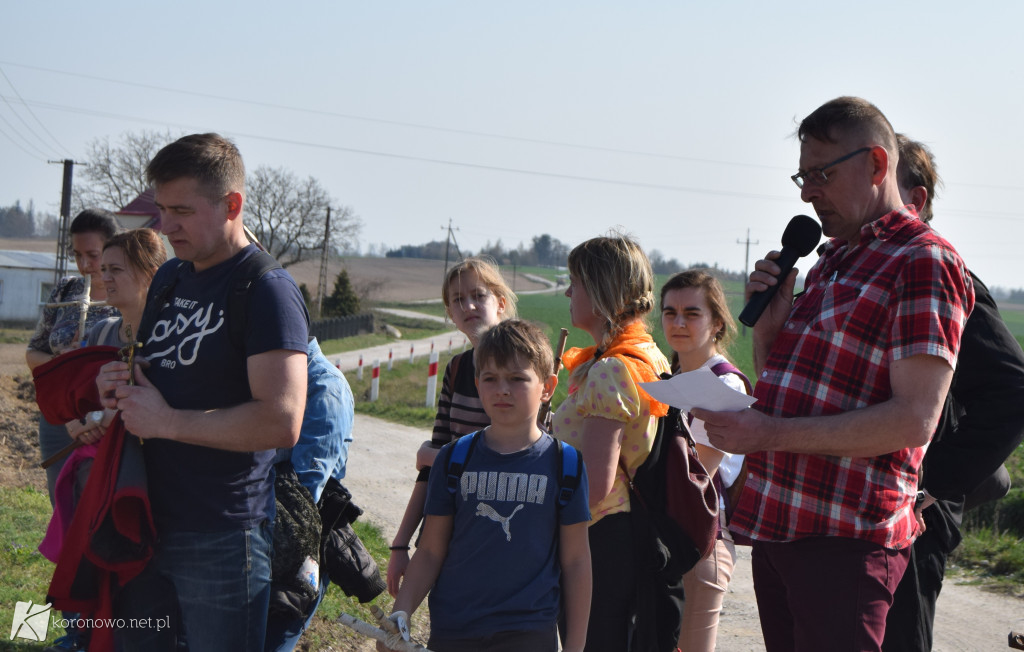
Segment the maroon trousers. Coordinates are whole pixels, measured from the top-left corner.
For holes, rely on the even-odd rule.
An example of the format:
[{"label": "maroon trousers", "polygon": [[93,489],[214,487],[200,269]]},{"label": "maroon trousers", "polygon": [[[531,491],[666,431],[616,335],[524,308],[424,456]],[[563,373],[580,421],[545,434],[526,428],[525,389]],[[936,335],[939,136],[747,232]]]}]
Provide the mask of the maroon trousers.
[{"label": "maroon trousers", "polygon": [[839,537],[812,537],[784,543],[754,541],[752,549],[752,573],[766,652],[813,652],[828,651],[871,652],[880,651],[884,635],[886,616],[893,599],[893,594],[908,564],[909,550],[889,550],[879,545],[855,539]]}]

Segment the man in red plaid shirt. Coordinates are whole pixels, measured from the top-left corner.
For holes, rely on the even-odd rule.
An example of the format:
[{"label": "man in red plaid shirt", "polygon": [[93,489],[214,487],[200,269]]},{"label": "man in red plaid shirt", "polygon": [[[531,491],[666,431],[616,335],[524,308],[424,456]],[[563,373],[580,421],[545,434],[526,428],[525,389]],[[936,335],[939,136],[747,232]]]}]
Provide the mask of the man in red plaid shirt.
[{"label": "man in red plaid shirt", "polygon": [[748,295],[779,283],[779,290],[753,329],[756,409],[725,414],[694,409],[694,416],[704,420],[713,446],[748,456],[749,477],[730,526],[753,539],[752,570],[767,651],[880,650],[892,595],[906,567],[917,526],[913,508],[924,447],[933,435],[953,373],[962,330],[973,305],[973,286],[959,254],[901,201],[896,176],[898,148],[891,124],[875,106],[859,98],[843,97],[828,102],[804,119],[796,133],[801,143],[800,170],[793,178],[804,201],[812,204],[829,240],[807,278],[805,291],[793,299],[797,270],[778,281],[777,251],[757,263],[747,286]]}]

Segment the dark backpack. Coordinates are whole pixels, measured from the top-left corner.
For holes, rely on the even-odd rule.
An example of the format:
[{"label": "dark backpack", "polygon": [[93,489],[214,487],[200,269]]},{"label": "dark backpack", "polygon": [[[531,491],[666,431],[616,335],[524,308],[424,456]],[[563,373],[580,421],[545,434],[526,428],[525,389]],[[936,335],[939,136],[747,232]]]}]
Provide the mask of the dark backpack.
[{"label": "dark backpack", "polygon": [[[659,418],[651,452],[634,474],[630,484],[630,521],[634,534],[635,553],[638,560],[637,613],[631,649],[638,652],[663,652],[675,650],[680,630],[684,600],[682,577],[705,555],[688,532],[693,524],[693,511],[687,512],[683,507],[706,514],[713,524],[717,524],[718,499],[711,479],[700,465],[688,427],[677,408],[670,407],[667,415]],[[680,503],[679,497],[685,495],[692,497],[698,493],[702,504]],[[707,546],[707,532],[702,530],[703,546]],[[714,533],[709,542],[714,545]]]},{"label": "dark backpack", "polygon": [[[560,472],[558,484],[558,505],[559,509],[568,505],[579,485],[582,472],[582,458],[574,447],[556,439]],[[448,492],[454,496],[458,491],[461,477],[470,456],[475,447],[480,430],[471,434],[461,437],[455,441],[450,450],[445,466]]]}]

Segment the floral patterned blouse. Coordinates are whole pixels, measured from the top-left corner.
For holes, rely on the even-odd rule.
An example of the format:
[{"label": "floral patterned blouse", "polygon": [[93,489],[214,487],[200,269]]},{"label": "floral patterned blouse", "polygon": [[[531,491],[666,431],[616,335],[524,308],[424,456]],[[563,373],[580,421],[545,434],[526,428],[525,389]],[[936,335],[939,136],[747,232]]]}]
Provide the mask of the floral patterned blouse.
[{"label": "floral patterned blouse", "polygon": [[[56,307],[44,307],[35,331],[27,347],[54,355],[67,349],[77,347],[85,335],[78,332],[80,317],[80,307],[75,305]],[[70,276],[61,279],[52,291],[47,303],[55,303],[81,300],[85,294],[85,282],[82,277]],[[121,316],[117,309],[109,306],[91,306],[87,313],[85,333],[89,331],[93,325],[108,318]]]},{"label": "floral patterned blouse", "polygon": [[[574,390],[570,387],[570,393],[554,414],[552,424],[552,435],[582,450],[583,421],[589,417],[597,417],[625,423],[618,468],[611,490],[607,496],[591,509],[593,525],[605,515],[629,511],[629,496],[627,482],[622,466],[623,464],[631,476],[649,455],[657,429],[657,418],[651,416],[649,398],[641,396],[624,363],[615,356],[598,360],[590,369],[583,384]],[[655,372],[669,371],[668,363],[664,361],[664,368]]]}]

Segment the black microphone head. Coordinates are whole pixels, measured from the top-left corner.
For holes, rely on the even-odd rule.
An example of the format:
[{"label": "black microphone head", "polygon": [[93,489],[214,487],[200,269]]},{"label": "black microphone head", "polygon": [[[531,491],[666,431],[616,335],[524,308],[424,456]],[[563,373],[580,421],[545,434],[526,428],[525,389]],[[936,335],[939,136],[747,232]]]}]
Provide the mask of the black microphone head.
[{"label": "black microphone head", "polygon": [[819,243],[822,233],[822,228],[816,220],[806,215],[797,215],[792,218],[786,228],[782,237],[783,248],[790,248],[796,251],[800,257],[810,254]]}]

